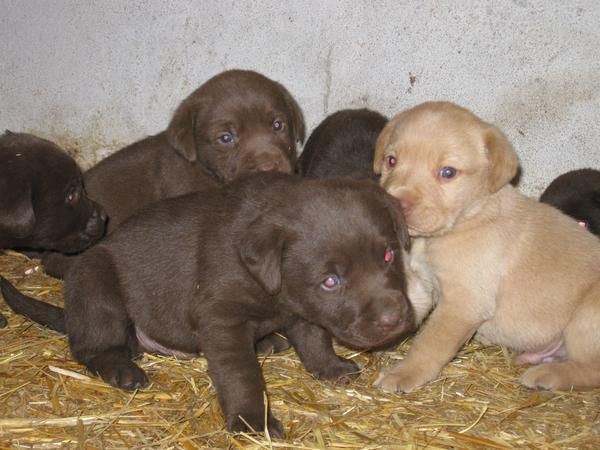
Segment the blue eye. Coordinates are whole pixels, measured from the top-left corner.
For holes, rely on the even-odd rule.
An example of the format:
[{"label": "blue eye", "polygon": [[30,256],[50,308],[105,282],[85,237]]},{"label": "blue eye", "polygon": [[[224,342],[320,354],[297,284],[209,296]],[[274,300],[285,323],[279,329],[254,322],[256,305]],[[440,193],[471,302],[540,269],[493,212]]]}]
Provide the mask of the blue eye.
[{"label": "blue eye", "polygon": [[233,142],[234,138],[232,133],[227,132],[220,134],[218,137],[218,141],[223,144],[228,144]]},{"label": "blue eye", "polygon": [[443,167],[439,172],[439,176],[443,178],[449,179],[454,177],[457,173],[456,169],[452,167]]},{"label": "blue eye", "polygon": [[339,276],[336,274],[329,274],[324,280],[321,284],[322,288],[327,291],[331,291],[336,289],[341,285],[341,281]]}]

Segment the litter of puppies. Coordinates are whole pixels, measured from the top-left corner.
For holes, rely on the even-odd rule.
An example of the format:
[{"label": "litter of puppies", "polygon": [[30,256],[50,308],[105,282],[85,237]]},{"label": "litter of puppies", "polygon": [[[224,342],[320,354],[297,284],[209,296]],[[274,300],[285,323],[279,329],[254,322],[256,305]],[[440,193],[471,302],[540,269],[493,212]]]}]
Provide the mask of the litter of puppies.
[{"label": "litter of puppies", "polygon": [[[88,249],[102,235],[94,228],[94,239],[75,249],[85,253],[60,260],[56,274],[65,276],[65,284],[33,269],[39,263],[11,250],[0,255],[3,277],[4,298],[17,312],[68,335],[68,339],[6,310],[10,325],[1,332],[5,407],[0,432],[8,442],[29,445],[142,446],[157,442],[166,447],[273,448],[375,448],[398,445],[468,448],[517,448],[525,446],[592,448],[599,437],[600,337],[597,326],[600,298],[593,295],[600,268],[594,263],[600,242],[572,217],[521,195],[509,183],[518,171],[518,158],[499,128],[450,103],[425,103],[388,120],[374,111],[343,112],[359,121],[351,128],[366,140],[351,151],[357,156],[336,167],[347,133],[331,119],[324,121],[297,171],[310,177],[333,180],[308,180],[290,174],[295,160],[295,144],[304,140],[302,111],[284,87],[258,74],[234,74],[273,83],[276,94],[265,111],[278,108],[259,138],[241,136],[260,108],[238,114],[229,102],[223,110],[240,120],[236,128],[207,125],[200,112],[188,112],[193,96],[183,102],[166,132],[153,138],[175,148],[184,164],[207,164],[200,172],[203,178],[217,169],[199,151],[203,125],[217,146],[249,145],[248,157],[242,148],[235,162],[221,157],[222,169],[206,187],[156,197],[161,201],[119,216],[108,236]],[[197,127],[191,132],[171,132],[181,114],[194,117],[180,121]],[[540,287],[530,280],[528,269],[549,277]],[[291,344],[297,352],[257,354],[254,348],[284,350]],[[558,264],[561,275],[572,269],[581,275],[559,279],[553,269]],[[20,242],[6,241],[5,248],[28,249]],[[530,301],[526,309],[518,297],[523,291]],[[35,250],[64,250],[49,246],[34,246]],[[467,229],[465,243],[454,236]],[[406,337],[422,322],[416,337]],[[531,298],[551,286],[543,298]],[[274,152],[257,151],[273,144]],[[93,215],[104,224],[103,211]],[[267,94],[248,101],[264,102]],[[529,222],[518,220],[528,210]],[[528,369],[514,362],[534,364]],[[517,236],[520,245],[508,245]],[[595,187],[589,191],[595,203]]]}]

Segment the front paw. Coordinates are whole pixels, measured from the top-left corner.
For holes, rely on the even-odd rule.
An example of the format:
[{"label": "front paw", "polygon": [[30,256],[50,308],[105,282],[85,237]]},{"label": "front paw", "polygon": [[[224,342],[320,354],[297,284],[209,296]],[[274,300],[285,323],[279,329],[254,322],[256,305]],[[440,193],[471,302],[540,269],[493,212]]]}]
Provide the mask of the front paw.
[{"label": "front paw", "polygon": [[397,365],[389,369],[380,372],[379,376],[373,384],[386,392],[403,392],[408,393],[432,380],[438,374],[429,374],[416,366],[402,362]]},{"label": "front paw", "polygon": [[[254,433],[264,433],[265,429],[264,416],[263,412],[258,411],[256,412],[235,414],[227,416],[227,427],[229,431],[235,433],[239,432]],[[267,429],[270,437],[282,439],[285,438],[285,433],[282,424],[269,412],[267,416]]]},{"label": "front paw", "polygon": [[360,373],[360,368],[354,361],[339,357],[335,361],[324,367],[320,367],[311,371],[316,379],[327,380],[333,380],[344,383],[347,383],[358,377]]}]

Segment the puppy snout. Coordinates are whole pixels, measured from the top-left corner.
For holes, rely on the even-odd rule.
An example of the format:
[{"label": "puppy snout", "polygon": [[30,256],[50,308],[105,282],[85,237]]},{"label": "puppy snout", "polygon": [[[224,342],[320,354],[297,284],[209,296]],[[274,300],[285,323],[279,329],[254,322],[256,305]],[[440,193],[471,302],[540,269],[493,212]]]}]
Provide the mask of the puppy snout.
[{"label": "puppy snout", "polygon": [[107,218],[107,215],[105,211],[102,207],[96,207],[92,215],[93,218],[98,220],[102,222],[102,223],[106,222]]},{"label": "puppy snout", "polygon": [[99,205],[95,205],[86,225],[86,234],[93,238],[99,238],[104,234],[105,230],[105,226],[107,219],[107,215],[105,210]]},{"label": "puppy snout", "polygon": [[260,171],[273,171],[278,169],[278,167],[276,163],[272,161],[266,161],[257,165],[257,169]]},{"label": "puppy snout", "polygon": [[376,322],[378,327],[385,332],[393,331],[399,324],[401,319],[401,314],[397,311],[386,311],[379,316]]}]

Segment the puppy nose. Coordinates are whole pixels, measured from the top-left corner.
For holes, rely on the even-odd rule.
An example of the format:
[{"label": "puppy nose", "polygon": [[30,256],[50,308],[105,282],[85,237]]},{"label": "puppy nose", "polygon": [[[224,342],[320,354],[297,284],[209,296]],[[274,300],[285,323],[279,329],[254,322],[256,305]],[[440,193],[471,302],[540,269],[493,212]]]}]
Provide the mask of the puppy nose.
[{"label": "puppy nose", "polygon": [[100,207],[99,208],[95,208],[92,214],[92,218],[95,219],[100,219],[100,221],[105,222],[107,218],[107,215],[104,209]]},{"label": "puppy nose", "polygon": [[257,167],[259,171],[272,171],[278,169],[278,168],[277,164],[272,161],[269,161],[259,164],[258,167]]},{"label": "puppy nose", "polygon": [[377,326],[385,332],[390,331],[397,327],[400,322],[400,317],[401,319],[400,313],[396,312],[389,311],[384,313],[380,315],[377,321]]}]

